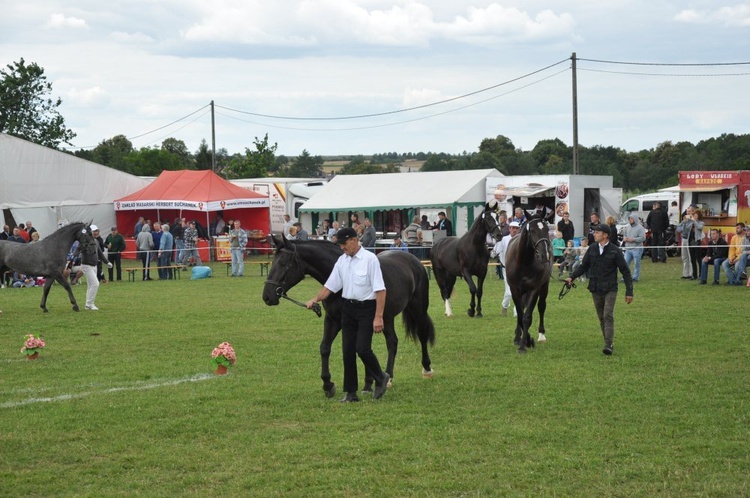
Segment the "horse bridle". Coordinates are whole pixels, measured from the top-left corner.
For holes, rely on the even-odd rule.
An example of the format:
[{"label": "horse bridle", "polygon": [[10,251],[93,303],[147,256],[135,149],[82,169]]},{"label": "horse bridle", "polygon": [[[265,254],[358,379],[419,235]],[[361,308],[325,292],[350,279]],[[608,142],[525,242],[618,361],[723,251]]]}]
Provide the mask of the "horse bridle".
[{"label": "horse bridle", "polygon": [[[494,217],[496,216],[494,212],[485,212],[484,214],[483,212],[483,217],[489,215],[489,217],[493,219],[494,223],[495,222],[492,230],[487,230],[487,231],[494,239],[499,241],[502,237],[502,229],[501,229],[497,219]],[[499,232],[500,238],[496,237],[492,232],[496,230]],[[485,219],[485,229],[486,227],[486,217]]]},{"label": "horse bridle", "polygon": [[[306,304],[289,297],[284,289],[286,285],[286,277],[291,265],[288,265],[284,270],[279,281],[268,279],[266,279],[264,283],[276,286],[276,290],[275,290],[277,297],[283,298],[299,306],[306,308]],[[297,251],[296,246],[294,246],[294,251],[284,248],[278,249],[281,251],[291,253],[294,264],[303,276],[305,275]],[[314,311],[318,317],[322,317],[322,312],[320,304],[314,303],[311,310]]]}]

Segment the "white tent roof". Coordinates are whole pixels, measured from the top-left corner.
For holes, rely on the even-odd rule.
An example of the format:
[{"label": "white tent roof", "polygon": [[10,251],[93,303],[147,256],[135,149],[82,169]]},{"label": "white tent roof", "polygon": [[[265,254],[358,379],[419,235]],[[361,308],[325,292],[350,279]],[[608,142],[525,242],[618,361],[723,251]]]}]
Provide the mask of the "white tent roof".
[{"label": "white tent roof", "polygon": [[335,177],[312,198],[300,207],[300,211],[309,211],[384,210],[391,209],[443,207],[459,204],[484,203],[486,199],[485,179],[489,177],[503,177],[502,173],[494,169],[483,170],[470,170],[435,172],[396,173],[363,175],[339,175]]},{"label": "white tent roof", "polygon": [[[32,221],[43,237],[55,230],[59,219],[71,221],[91,221],[100,226],[115,225],[114,199],[123,197],[148,185],[149,181],[141,178],[6,134],[0,132],[0,209],[10,209],[16,222]],[[0,216],[5,224],[4,217],[0,211]]]}]

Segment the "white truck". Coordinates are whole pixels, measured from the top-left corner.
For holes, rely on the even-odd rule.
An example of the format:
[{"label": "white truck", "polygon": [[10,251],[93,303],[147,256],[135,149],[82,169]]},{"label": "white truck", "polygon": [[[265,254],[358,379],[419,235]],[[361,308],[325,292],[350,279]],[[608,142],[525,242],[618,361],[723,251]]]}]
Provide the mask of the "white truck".
[{"label": "white truck", "polygon": [[[586,175],[517,175],[515,176],[495,177],[487,179],[487,189],[488,199],[495,198],[508,206],[513,205],[530,211],[534,210],[538,201],[555,212],[555,227],[550,226],[551,231],[555,229],[557,222],[561,220],[564,212],[568,211],[574,226],[574,237],[581,237],[587,234],[591,212],[597,211],[603,223],[610,214],[617,220],[622,200],[622,189],[613,187],[613,180],[612,176]],[[509,219],[513,214],[508,212]]]},{"label": "white truck", "polygon": [[293,219],[299,219],[308,232],[312,233],[311,213],[301,213],[302,218],[300,218],[299,207],[319,191],[326,184],[327,180],[319,178],[285,178],[269,177],[267,178],[235,179],[229,181],[234,184],[255,192],[259,192],[269,196],[270,206],[271,231],[275,234],[281,233],[285,222],[283,217],[286,213]]}]

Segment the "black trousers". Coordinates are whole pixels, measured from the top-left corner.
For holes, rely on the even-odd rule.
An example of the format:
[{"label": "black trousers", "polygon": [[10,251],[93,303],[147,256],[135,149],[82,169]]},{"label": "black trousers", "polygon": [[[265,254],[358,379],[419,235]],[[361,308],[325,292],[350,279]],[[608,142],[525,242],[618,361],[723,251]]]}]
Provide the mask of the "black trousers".
[{"label": "black trousers", "polygon": [[122,278],[121,257],[121,253],[111,253],[107,256],[111,264],[112,262],[113,268],[108,268],[109,279],[110,281],[114,280],[113,275],[114,270],[116,269],[116,278],[119,282]]},{"label": "black trousers", "polygon": [[358,388],[357,355],[361,359],[368,373],[379,382],[383,379],[384,374],[377,358],[372,350],[373,322],[375,316],[376,304],[375,300],[358,302],[345,299],[342,311],[342,344],[344,375],[344,390],[348,393],[356,393]]},{"label": "black trousers", "polygon": [[664,232],[652,232],[652,236],[651,243],[652,246],[651,251],[651,258],[653,262],[661,261],[663,262],[667,261],[665,248],[661,247],[657,248],[659,246],[664,246],[665,236]]}]

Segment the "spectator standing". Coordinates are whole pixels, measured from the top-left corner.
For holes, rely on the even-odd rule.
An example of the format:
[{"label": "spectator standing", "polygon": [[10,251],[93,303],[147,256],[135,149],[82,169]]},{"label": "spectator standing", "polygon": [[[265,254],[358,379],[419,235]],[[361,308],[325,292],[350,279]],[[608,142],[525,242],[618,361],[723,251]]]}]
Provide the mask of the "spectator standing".
[{"label": "spectator standing", "polygon": [[611,243],[618,247],[620,246],[619,241],[619,235],[618,230],[616,225],[616,221],[613,216],[608,216],[606,219],[606,223],[610,230],[610,243]]},{"label": "spectator standing", "polygon": [[628,223],[623,232],[623,244],[625,260],[629,267],[631,261],[635,261],[633,277],[633,282],[639,281],[641,264],[644,248],[643,244],[646,239],[645,228],[641,225],[640,220],[637,215],[632,214],[628,216]]},{"label": "spectator standing", "polygon": [[144,217],[140,216],[134,228],[134,236],[136,239],[138,235],[142,232],[142,228],[144,224]]},{"label": "spectator standing", "polygon": [[154,242],[153,237],[147,224],[143,224],[141,230],[141,231],[136,240],[136,245],[138,252],[138,256],[142,264],[143,281],[152,280],[150,277],[150,264],[151,252],[154,247]]},{"label": "spectator standing", "polygon": [[421,217],[420,226],[422,230],[427,230],[431,228],[427,215],[422,215]]},{"label": "spectator standing", "polygon": [[153,223],[153,227],[151,231],[154,244],[153,249],[150,260],[152,261],[156,261],[158,267],[159,258],[158,257],[158,252],[160,245],[162,235],[161,224],[159,221]]},{"label": "spectator standing", "polygon": [[653,263],[661,262],[666,263],[666,251],[664,247],[665,239],[664,233],[669,225],[669,221],[668,214],[662,210],[662,206],[659,202],[655,202],[652,209],[647,216],[646,223],[651,232],[651,258]]},{"label": "spectator standing", "polygon": [[[497,257],[502,269],[503,277],[505,288],[502,304],[502,315],[507,316],[507,311],[511,303],[511,291],[507,279],[505,264],[505,258],[509,242],[513,237],[517,236],[520,230],[519,222],[513,221],[509,225],[509,236],[505,236],[495,245],[495,249],[493,249],[494,257]],[[517,316],[517,313],[514,306],[514,316]]]},{"label": "spectator standing", "polygon": [[672,201],[670,206],[668,210],[668,219],[670,225],[677,225],[680,221],[680,213],[677,201]]},{"label": "spectator standing", "polygon": [[403,251],[408,252],[408,245],[404,242],[403,241],[401,236],[400,235],[396,235],[393,242],[389,247],[389,249],[394,250],[399,250]]},{"label": "spectator standing", "polygon": [[[422,231],[419,222],[420,220],[418,216],[414,216],[411,223],[404,229],[405,241],[410,248],[419,248],[422,244]],[[423,259],[422,249],[412,249],[414,255],[419,259]]]},{"label": "spectator standing", "polygon": [[20,228],[16,226],[13,230],[13,234],[7,239],[9,241],[22,243],[26,243],[26,241],[20,234]]},{"label": "spectator standing", "polygon": [[[379,260],[374,254],[362,248],[354,230],[350,228],[343,228],[335,235],[344,252],[339,258],[326,282],[313,299],[306,303],[307,308],[311,309],[315,303],[326,299],[333,293],[341,291],[343,299],[341,323],[342,331],[342,346],[344,369],[344,388],[346,395],[342,402],[359,402],[358,393],[357,355],[365,366],[365,370],[375,379],[374,398],[379,399],[385,394],[390,376],[382,370],[377,357],[372,349],[372,334],[382,332],[384,327],[383,318],[386,296],[386,291]],[[420,220],[416,217],[417,226]]]},{"label": "spectator standing", "polygon": [[511,221],[515,221],[516,222],[521,226],[525,223],[526,219],[525,215],[522,208],[518,207],[514,209],[514,215]]},{"label": "spectator standing", "polygon": [[334,238],[340,227],[339,222],[337,221],[333,221],[331,227],[328,232],[327,235],[329,240],[331,240],[335,242]]},{"label": "spectator standing", "polygon": [[185,225],[185,219],[178,217],[174,219],[173,225],[169,228],[174,240],[175,250],[175,263],[181,266],[183,257],[184,249],[184,240],[183,238]]},{"label": "spectator standing", "polygon": [[[741,254],[737,263],[735,264],[733,278],[734,285],[740,285],[741,276],[746,270],[748,258],[750,258],[750,225],[744,227],[744,236],[742,239],[742,247]],[[748,278],[748,282],[750,282],[750,278]]]},{"label": "spectator standing", "polygon": [[26,231],[25,227],[26,226],[22,223],[18,225],[19,230],[19,234],[24,240],[27,244],[30,240],[30,234]]},{"label": "spectator standing", "polygon": [[574,279],[588,272],[589,281],[588,288],[591,293],[599,321],[605,345],[602,351],[605,355],[612,355],[615,332],[614,325],[614,311],[618,290],[618,270],[622,274],[626,289],[625,301],[629,305],[633,300],[633,287],[631,274],[621,251],[609,242],[610,231],[608,226],[600,224],[593,227],[596,245],[591,247],[586,253],[580,266],[565,280],[569,286]]},{"label": "spectator standing", "polygon": [[[100,231],[96,225],[92,225],[92,234],[94,238],[99,246],[101,252],[104,253],[105,249],[105,244],[103,239],[100,234]],[[105,277],[102,266],[102,260],[98,258],[97,265],[97,277],[99,281],[106,284],[107,280]],[[96,227],[96,229],[93,228]]]},{"label": "spectator standing", "polygon": [[232,277],[242,277],[244,274],[244,261],[245,249],[248,242],[248,237],[246,232],[242,229],[240,220],[235,220],[233,229],[230,232],[230,241],[232,264]]},{"label": "spectator standing", "polygon": [[297,229],[296,234],[296,239],[299,240],[309,240],[309,234],[299,221],[298,221],[293,224]]},{"label": "spectator standing", "polygon": [[557,224],[557,230],[562,233],[562,237],[566,244],[566,246],[568,241],[573,239],[575,231],[573,223],[570,220],[570,215],[568,211],[563,212],[563,218]]},{"label": "spectator standing", "polygon": [[360,244],[364,247],[369,250],[374,249],[377,236],[375,228],[369,218],[364,218],[364,229],[363,234],[360,240]]},{"label": "spectator standing", "polygon": [[[112,226],[110,232],[105,241],[105,246],[108,252],[107,257],[116,269],[116,280],[121,282],[122,274],[121,264],[122,254],[126,249],[126,244],[124,238],[118,231],[117,226]],[[111,266],[108,270],[109,281],[114,281],[114,271]]]},{"label": "spectator standing", "polygon": [[290,232],[290,228],[293,226],[294,222],[288,214],[284,214],[283,216],[284,222],[283,231],[283,235],[285,238],[289,238]]},{"label": "spectator standing", "polygon": [[564,252],[566,244],[562,236],[561,232],[555,230],[555,237],[552,241],[553,255],[554,262],[559,264],[563,262],[564,256]]},{"label": "spectator standing", "polygon": [[184,240],[185,248],[183,260],[183,270],[187,270],[187,266],[190,262],[190,258],[195,258],[195,265],[201,266],[202,264],[197,245],[198,243],[198,233],[195,225],[195,221],[190,221],[187,227],[184,231]]},{"label": "spectator standing", "polygon": [[588,243],[589,246],[593,246],[595,243],[594,231],[592,227],[598,226],[600,223],[600,218],[598,212],[595,211],[590,214],[590,221],[589,228],[587,233]]},{"label": "spectator standing", "polygon": [[453,230],[451,221],[447,219],[445,212],[442,211],[438,213],[439,220],[436,223],[433,228],[435,230],[446,230],[446,236],[453,236]]},{"label": "spectator standing", "polygon": [[167,224],[163,224],[161,227],[161,235],[158,248],[158,271],[159,279],[162,280],[173,279],[172,270],[171,266],[174,247],[174,239]]},{"label": "spectator standing", "polygon": [[35,233],[37,232],[36,228],[34,228],[32,223],[31,221],[27,221],[25,225],[25,228],[30,237]]},{"label": "spectator standing", "polygon": [[11,235],[10,229],[8,225],[4,225],[3,230],[0,234],[0,240],[8,240]]}]

